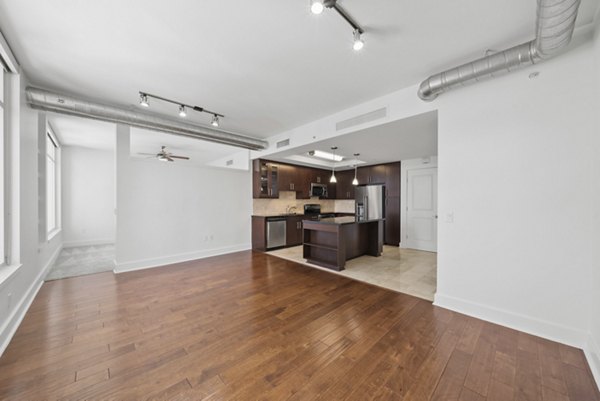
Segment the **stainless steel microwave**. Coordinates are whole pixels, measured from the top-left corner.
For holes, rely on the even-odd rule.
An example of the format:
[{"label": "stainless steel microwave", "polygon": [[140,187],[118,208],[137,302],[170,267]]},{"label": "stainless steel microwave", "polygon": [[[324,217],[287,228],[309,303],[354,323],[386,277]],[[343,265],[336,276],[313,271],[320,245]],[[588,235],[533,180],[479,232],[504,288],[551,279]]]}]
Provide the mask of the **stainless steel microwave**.
[{"label": "stainless steel microwave", "polygon": [[325,184],[315,183],[311,183],[310,192],[310,196],[312,197],[327,198],[328,196],[327,189],[327,185]]}]

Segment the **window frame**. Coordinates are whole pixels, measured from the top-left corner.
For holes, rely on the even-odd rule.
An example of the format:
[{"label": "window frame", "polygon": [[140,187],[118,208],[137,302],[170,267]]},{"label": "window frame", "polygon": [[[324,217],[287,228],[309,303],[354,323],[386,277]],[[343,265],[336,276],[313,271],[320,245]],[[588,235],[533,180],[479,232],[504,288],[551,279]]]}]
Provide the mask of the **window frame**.
[{"label": "window frame", "polygon": [[[45,218],[46,222],[46,238],[49,241],[60,232],[62,228],[61,219],[61,165],[60,161],[61,151],[61,146],[50,124],[47,124],[46,128],[45,143],[45,158],[46,166],[45,170],[46,194],[46,214]],[[48,183],[50,178],[48,168],[49,164],[47,160],[51,159],[54,169],[53,173],[54,175],[54,227],[49,227],[49,198]],[[54,149],[54,155],[51,157],[48,151],[50,142]]]}]

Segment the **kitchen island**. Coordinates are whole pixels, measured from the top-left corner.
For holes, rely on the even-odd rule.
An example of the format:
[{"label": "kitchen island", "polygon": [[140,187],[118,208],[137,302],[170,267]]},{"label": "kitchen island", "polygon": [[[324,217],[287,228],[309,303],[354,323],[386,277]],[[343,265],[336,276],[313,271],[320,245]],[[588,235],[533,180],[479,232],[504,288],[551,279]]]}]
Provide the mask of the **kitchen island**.
[{"label": "kitchen island", "polygon": [[359,220],[353,216],[325,218],[317,220],[303,220],[303,257],[310,263],[338,271],[344,270],[345,262],[350,259],[363,255],[380,256],[383,248],[383,225],[384,219],[366,220]]}]

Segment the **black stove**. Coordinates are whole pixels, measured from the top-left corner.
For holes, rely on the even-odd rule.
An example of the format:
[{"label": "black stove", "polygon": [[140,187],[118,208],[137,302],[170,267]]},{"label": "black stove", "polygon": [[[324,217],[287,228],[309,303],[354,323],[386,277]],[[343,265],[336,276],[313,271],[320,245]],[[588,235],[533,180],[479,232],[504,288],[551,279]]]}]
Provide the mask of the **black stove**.
[{"label": "black stove", "polygon": [[304,207],[304,213],[305,217],[306,217],[313,220],[317,220],[321,214],[321,205],[319,204],[305,204]]}]

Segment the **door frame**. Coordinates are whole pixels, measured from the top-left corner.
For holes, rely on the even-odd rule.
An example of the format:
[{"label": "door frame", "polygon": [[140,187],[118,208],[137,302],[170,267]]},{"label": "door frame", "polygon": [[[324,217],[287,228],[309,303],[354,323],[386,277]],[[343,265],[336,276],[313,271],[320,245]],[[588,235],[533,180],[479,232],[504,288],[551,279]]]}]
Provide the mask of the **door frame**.
[{"label": "door frame", "polygon": [[[429,157],[425,157],[417,159],[401,160],[401,184],[400,188],[401,202],[400,218],[401,234],[400,248],[407,248],[406,244],[407,222],[408,189],[408,170],[414,170],[432,168],[438,168],[438,160],[437,156],[433,156]],[[438,198],[439,196],[439,190],[438,192]]]}]

